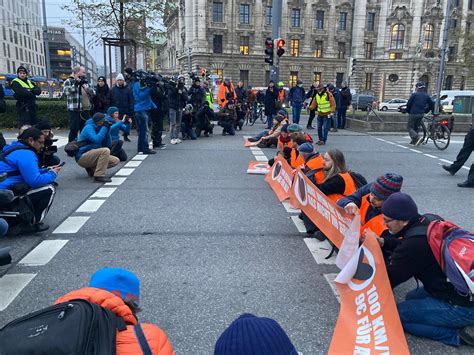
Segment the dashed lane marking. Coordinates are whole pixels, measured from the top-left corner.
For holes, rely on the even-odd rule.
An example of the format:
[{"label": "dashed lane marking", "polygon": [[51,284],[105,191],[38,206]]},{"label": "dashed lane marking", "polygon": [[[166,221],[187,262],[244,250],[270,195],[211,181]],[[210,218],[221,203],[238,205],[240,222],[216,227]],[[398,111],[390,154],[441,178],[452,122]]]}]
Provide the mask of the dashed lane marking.
[{"label": "dashed lane marking", "polygon": [[338,274],[336,273],[332,273],[328,274],[324,274],[325,279],[326,279],[330,286],[338,301],[339,303],[340,301],[340,295],[336,286],[335,279],[336,278]]},{"label": "dashed lane marking", "polygon": [[143,161],[137,160],[133,160],[129,161],[127,164],[126,163],[124,167],[127,168],[135,168],[139,166],[140,166]]},{"label": "dashed lane marking", "polygon": [[5,310],[9,305],[20,293],[34,278],[38,274],[8,274],[0,278],[0,311]]},{"label": "dashed lane marking", "polygon": [[253,151],[254,156],[265,156],[265,153],[261,151]]},{"label": "dashed lane marking", "polygon": [[265,156],[258,156],[260,155],[256,156],[255,157],[257,161],[268,162],[268,158]]},{"label": "dashed lane marking", "polygon": [[145,154],[138,154],[134,156],[134,158],[133,156],[131,160],[140,160],[142,161],[144,160],[149,156]]},{"label": "dashed lane marking", "polygon": [[302,220],[299,219],[298,216],[292,216],[290,217],[293,222],[297,228],[300,233],[306,233],[306,229]]},{"label": "dashed lane marking", "polygon": [[384,139],[378,138],[376,137],[375,139],[383,142],[388,142]]},{"label": "dashed lane marking", "polygon": [[53,234],[73,234],[78,232],[87,221],[90,217],[91,216],[70,216],[53,231]]},{"label": "dashed lane marking", "polygon": [[111,196],[117,189],[116,187],[101,187],[103,188],[99,188],[91,197],[92,198],[107,198]]},{"label": "dashed lane marking", "polygon": [[29,266],[39,266],[46,265],[66,244],[69,240],[45,240],[25,256],[19,263],[20,265]]},{"label": "dashed lane marking", "polygon": [[408,149],[411,151],[416,153],[423,154],[422,151],[421,151],[414,149]]},{"label": "dashed lane marking", "polygon": [[300,213],[300,210],[298,209],[293,208],[288,200],[284,201],[283,200],[282,204],[287,212],[290,213]]},{"label": "dashed lane marking", "polygon": [[430,154],[424,153],[423,155],[434,159],[438,159],[438,157]]},{"label": "dashed lane marking", "polygon": [[449,160],[443,159],[440,158],[439,160],[446,163],[453,164],[453,162]]},{"label": "dashed lane marking", "polygon": [[112,177],[112,182],[106,183],[105,186],[118,186],[122,184],[126,179],[126,177]]},{"label": "dashed lane marking", "polygon": [[117,176],[130,176],[135,170],[136,169],[128,168],[122,168],[114,175]]},{"label": "dashed lane marking", "polygon": [[405,149],[410,149],[408,147],[398,144],[396,144],[397,146],[402,148]]},{"label": "dashed lane marking", "polygon": [[336,260],[336,252],[328,259],[325,258],[331,253],[332,247],[327,240],[321,242],[315,238],[303,238],[306,244],[313,256],[317,264],[335,264]]},{"label": "dashed lane marking", "polygon": [[254,151],[261,151],[261,148],[254,146],[253,146],[249,148],[251,149],[249,150]]},{"label": "dashed lane marking", "polygon": [[102,199],[97,199],[93,200],[86,200],[76,211],[76,212],[81,213],[93,213],[97,211],[102,205],[106,200]]},{"label": "dashed lane marking", "polygon": [[466,166],[462,166],[463,169],[470,170],[470,168]]}]

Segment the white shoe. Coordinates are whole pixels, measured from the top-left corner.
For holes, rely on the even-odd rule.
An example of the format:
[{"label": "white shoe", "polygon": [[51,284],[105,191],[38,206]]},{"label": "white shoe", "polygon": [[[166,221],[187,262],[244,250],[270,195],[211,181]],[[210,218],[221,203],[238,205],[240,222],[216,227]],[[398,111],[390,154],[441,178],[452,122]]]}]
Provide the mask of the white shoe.
[{"label": "white shoe", "polygon": [[178,143],[176,139],[171,139],[170,142],[170,144],[174,145]]},{"label": "white shoe", "polygon": [[176,139],[175,140],[177,144],[182,143],[182,140],[178,138]]}]

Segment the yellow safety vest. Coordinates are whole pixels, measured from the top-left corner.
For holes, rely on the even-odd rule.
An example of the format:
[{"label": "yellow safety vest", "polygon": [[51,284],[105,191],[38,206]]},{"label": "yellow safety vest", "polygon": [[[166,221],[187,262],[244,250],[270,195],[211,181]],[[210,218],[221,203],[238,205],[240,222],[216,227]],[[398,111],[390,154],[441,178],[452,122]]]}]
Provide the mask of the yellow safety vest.
[{"label": "yellow safety vest", "polygon": [[321,96],[318,94],[316,94],[317,110],[318,112],[322,113],[326,113],[331,112],[331,107],[329,98],[329,94],[326,92]]},{"label": "yellow safety vest", "polygon": [[18,79],[20,78],[16,78],[11,81],[13,82],[18,82],[23,88],[27,89],[31,89],[35,86],[34,85],[28,78],[25,83],[25,81]]}]

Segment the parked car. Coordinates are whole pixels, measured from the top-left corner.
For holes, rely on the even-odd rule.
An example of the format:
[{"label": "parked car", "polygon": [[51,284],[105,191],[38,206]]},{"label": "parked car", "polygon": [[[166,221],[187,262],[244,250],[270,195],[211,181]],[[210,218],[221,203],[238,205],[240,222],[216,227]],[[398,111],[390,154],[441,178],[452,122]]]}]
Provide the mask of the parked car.
[{"label": "parked car", "polygon": [[352,96],[352,106],[354,110],[358,110],[367,111],[368,107],[373,105],[374,100],[374,96],[370,95],[365,95],[361,94],[361,95],[356,94]]},{"label": "parked car", "polygon": [[393,110],[397,111],[398,110],[400,106],[405,105],[409,101],[405,99],[392,99],[387,101],[386,101],[379,104],[379,110],[384,111]]}]

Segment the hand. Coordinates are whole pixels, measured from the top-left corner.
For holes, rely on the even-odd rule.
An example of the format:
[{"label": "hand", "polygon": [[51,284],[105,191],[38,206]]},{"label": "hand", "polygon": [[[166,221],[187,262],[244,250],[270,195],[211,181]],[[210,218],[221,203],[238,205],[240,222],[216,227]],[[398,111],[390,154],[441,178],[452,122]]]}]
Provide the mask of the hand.
[{"label": "hand", "polygon": [[50,169],[51,170],[55,172],[57,174],[61,171],[62,167],[60,165],[57,165],[49,167]]},{"label": "hand", "polygon": [[351,202],[344,207],[344,210],[348,213],[352,215],[355,215],[359,213],[359,209],[355,203]]},{"label": "hand", "polygon": [[368,238],[375,238],[381,247],[383,247],[384,243],[384,239],[379,237],[376,233],[369,228],[368,228],[363,231],[361,238],[362,243]]},{"label": "hand", "polygon": [[178,94],[182,94],[182,90],[178,90]]}]

